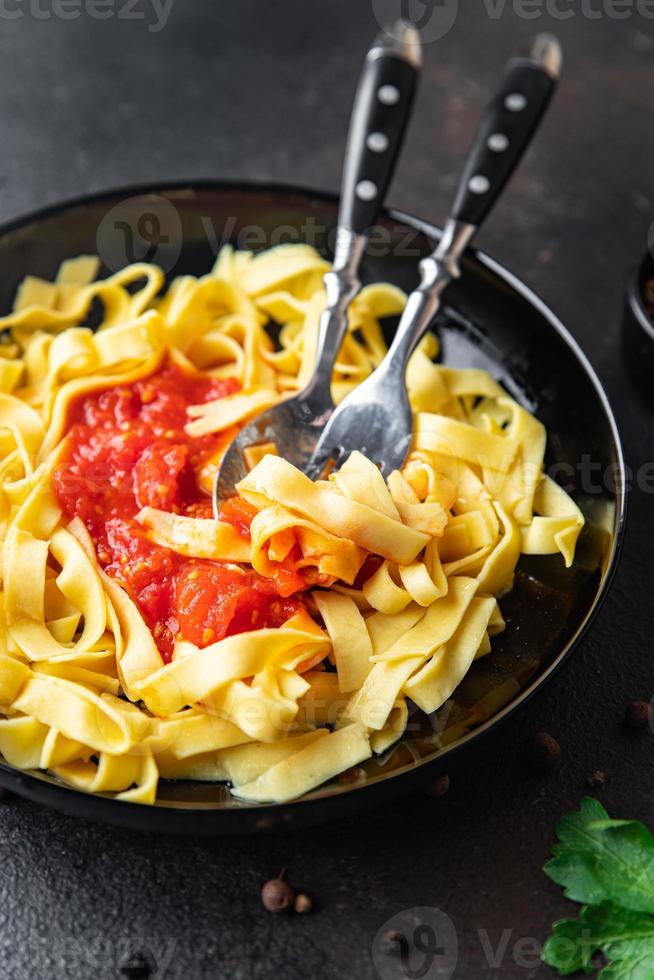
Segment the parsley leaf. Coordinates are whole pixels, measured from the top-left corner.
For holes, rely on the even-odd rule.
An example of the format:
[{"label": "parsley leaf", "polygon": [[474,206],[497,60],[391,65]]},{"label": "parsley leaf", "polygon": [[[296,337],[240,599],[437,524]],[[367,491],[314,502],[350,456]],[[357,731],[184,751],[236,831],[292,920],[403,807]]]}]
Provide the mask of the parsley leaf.
[{"label": "parsley leaf", "polygon": [[567,898],[588,904],[598,904],[606,900],[634,911],[654,914],[654,837],[644,825],[637,821],[610,820],[607,813],[598,801],[588,798],[582,801],[580,811],[568,814],[561,819],[556,830],[560,842],[553,847],[554,858],[545,865],[544,872],[564,889]]},{"label": "parsley leaf", "polygon": [[563,920],[555,924],[553,934],[546,942],[543,952],[543,960],[565,976],[582,970],[588,974],[594,973],[593,956],[599,950],[612,962],[599,973],[601,980],[651,980],[654,975],[654,918],[606,902],[596,906],[584,906],[577,920]]},{"label": "parsley leaf", "polygon": [[601,980],[654,980],[654,837],[642,823],[636,821],[612,820],[598,801],[588,798],[582,801],[580,809],[563,817],[556,828],[558,842],[553,848],[553,858],[545,865],[544,872],[563,888],[567,898],[584,903],[578,919],[563,920],[554,924],[552,936],[545,943],[542,959],[564,976],[583,971],[588,975],[595,973],[594,956],[600,952],[609,962],[600,973]]}]

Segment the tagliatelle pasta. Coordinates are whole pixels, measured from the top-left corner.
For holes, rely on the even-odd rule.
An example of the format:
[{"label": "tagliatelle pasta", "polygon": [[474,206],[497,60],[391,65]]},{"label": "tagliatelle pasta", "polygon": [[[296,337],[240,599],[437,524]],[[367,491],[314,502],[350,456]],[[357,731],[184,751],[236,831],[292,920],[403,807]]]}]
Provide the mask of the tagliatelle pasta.
[{"label": "tagliatelle pasta", "polygon": [[[411,711],[434,712],[448,700],[477,658],[492,655],[492,638],[505,627],[498,600],[511,588],[519,555],[559,554],[569,567],[584,518],[570,497],[544,473],[545,429],[485,372],[439,366],[435,337],[425,337],[409,363],[407,382],[416,423],[412,448],[404,467],[385,481],[372,462],[355,452],[338,471],[314,483],[283,458],[283,446],[251,447],[249,472],[215,520],[209,496],[224,448],[248,419],[302,388],[311,374],[325,295],[321,279],[329,264],[307,245],[273,248],[256,256],[224,247],[208,275],[178,277],[165,288],[162,270],[142,262],[98,281],[99,260],[87,255],[64,263],[52,283],[30,276],[18,288],[14,309],[0,324],[0,753],[20,769],[46,769],[77,789],[141,803],[154,803],[159,779],[226,780],[237,797],[254,803],[292,799],[391,747],[403,734]],[[387,351],[379,319],[400,313],[406,297],[392,285],[364,286],[350,307],[350,329],[336,361],[331,392],[338,402],[373,371]],[[88,320],[101,309],[101,323],[92,330]]]}]

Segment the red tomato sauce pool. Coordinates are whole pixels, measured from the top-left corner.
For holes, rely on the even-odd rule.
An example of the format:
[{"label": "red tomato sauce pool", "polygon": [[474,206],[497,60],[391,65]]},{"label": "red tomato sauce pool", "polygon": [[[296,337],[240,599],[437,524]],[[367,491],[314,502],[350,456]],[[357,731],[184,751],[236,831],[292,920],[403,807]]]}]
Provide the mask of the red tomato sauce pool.
[{"label": "red tomato sauce pool", "polygon": [[[234,432],[192,438],[184,431],[188,406],[223,398],[239,389],[234,379],[214,379],[186,372],[169,361],[155,373],[141,380],[80,397],[71,407],[69,422],[69,449],[53,475],[55,491],[65,515],[83,520],[94,542],[99,563],[132,596],[151,631],[165,661],[169,661],[176,637],[203,647],[232,634],[258,628],[279,626],[304,606],[301,596],[291,593],[304,584],[290,573],[273,581],[228,563],[184,557],[148,541],[144,530],[134,517],[145,506],[194,517],[212,517],[211,498],[198,482],[200,472],[232,437]],[[234,525],[247,539],[253,511],[244,501],[226,506],[221,517]]]}]

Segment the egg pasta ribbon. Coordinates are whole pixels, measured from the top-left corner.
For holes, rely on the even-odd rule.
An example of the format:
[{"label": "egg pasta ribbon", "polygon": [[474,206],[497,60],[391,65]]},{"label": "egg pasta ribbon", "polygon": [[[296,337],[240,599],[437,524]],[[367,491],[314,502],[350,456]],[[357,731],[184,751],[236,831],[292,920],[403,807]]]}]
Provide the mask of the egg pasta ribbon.
[{"label": "egg pasta ribbon", "polygon": [[[297,243],[254,254],[225,246],[208,272],[166,280],[158,266],[138,262],[102,279],[98,257],[85,255],[62,263],[53,283],[30,275],[19,285],[13,310],[0,319],[0,753],[17,769],[45,769],[81,792],[113,794],[117,800],[154,803],[159,779],[227,780],[237,798],[253,803],[294,799],[392,746],[404,734],[411,711],[435,712],[451,698],[477,658],[493,655],[493,637],[505,627],[498,599],[511,589],[520,555],[558,555],[570,567],[585,519],[575,502],[545,472],[546,431],[541,423],[485,371],[439,365],[437,339],[427,334],[409,361],[407,381],[414,418],[414,439],[405,465],[385,479],[374,464],[356,451],[328,479],[312,481],[283,458],[283,445],[251,446],[248,473],[215,520],[209,499],[214,474],[228,442],[251,417],[302,389],[313,371],[328,262],[311,247]],[[335,363],[331,396],[338,403],[373,371],[387,353],[382,320],[402,312],[406,296],[394,286],[380,283],[363,286],[349,308],[349,329]],[[178,392],[161,384],[167,371],[192,393],[173,410]],[[109,455],[83,470],[101,443]],[[169,490],[180,485],[186,495],[179,503]],[[75,457],[82,430],[87,441]]]}]

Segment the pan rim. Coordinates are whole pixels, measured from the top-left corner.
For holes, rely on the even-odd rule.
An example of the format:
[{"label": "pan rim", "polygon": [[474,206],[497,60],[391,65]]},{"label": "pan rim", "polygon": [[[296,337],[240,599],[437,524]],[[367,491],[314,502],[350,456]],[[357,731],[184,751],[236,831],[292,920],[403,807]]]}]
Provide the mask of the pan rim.
[{"label": "pan rim", "polygon": [[[578,627],[549,665],[506,705],[490,718],[453,743],[430,756],[415,760],[368,783],[320,788],[307,796],[284,804],[242,804],[228,808],[208,804],[182,807],[164,800],[148,805],[119,801],[108,795],[88,794],[36,772],[18,770],[4,762],[0,762],[0,782],[18,794],[67,812],[133,828],[150,829],[155,820],[165,824],[166,818],[174,816],[186,826],[158,827],[159,831],[177,833],[244,833],[258,829],[277,829],[275,815],[289,810],[312,809],[346,796],[351,798],[367,790],[370,798],[362,807],[374,804],[375,790],[393,783],[395,796],[402,795],[405,777],[453,760],[499,727],[545,686],[568,659],[590,627],[605,600],[616,572],[624,539],[627,507],[627,474],[622,444],[615,415],[598,375],[576,339],[538,294],[501,263],[479,249],[469,248],[469,255],[538,312],[570,350],[595,391],[609,428],[618,469],[615,482],[615,518],[610,551],[591,605]],[[338,195],[330,191],[290,183],[252,180],[190,178],[115,187],[51,203],[0,223],[0,238],[76,209],[123,197],[186,192],[245,193],[300,197],[333,205],[338,204]],[[442,232],[436,225],[397,208],[383,208],[380,214],[437,240]],[[234,823],[246,812],[256,821],[244,820],[239,828]],[[228,814],[232,827],[222,826]],[[204,826],[190,826],[202,817]],[[207,818],[216,823],[207,826]]]}]

